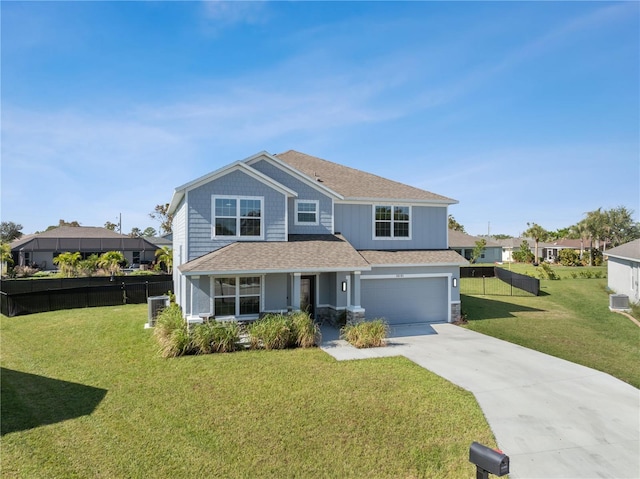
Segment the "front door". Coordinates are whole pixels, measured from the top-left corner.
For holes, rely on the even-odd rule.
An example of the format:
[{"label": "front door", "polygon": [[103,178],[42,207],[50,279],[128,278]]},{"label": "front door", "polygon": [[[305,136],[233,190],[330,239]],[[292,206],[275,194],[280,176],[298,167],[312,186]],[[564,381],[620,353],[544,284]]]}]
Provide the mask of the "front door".
[{"label": "front door", "polygon": [[309,313],[312,318],[314,318],[315,308],[315,276],[301,276],[300,293],[300,306],[301,310]]}]

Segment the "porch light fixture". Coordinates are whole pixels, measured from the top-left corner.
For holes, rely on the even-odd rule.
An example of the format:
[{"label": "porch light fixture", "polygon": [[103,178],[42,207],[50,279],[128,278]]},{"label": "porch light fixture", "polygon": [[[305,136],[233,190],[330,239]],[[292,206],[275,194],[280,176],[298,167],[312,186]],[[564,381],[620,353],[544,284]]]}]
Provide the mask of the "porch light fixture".
[{"label": "porch light fixture", "polygon": [[457,278],[454,277],[452,280],[452,285],[455,289],[457,286]]},{"label": "porch light fixture", "polygon": [[346,292],[347,290],[347,283],[346,281],[342,281],[341,286],[342,292]]}]

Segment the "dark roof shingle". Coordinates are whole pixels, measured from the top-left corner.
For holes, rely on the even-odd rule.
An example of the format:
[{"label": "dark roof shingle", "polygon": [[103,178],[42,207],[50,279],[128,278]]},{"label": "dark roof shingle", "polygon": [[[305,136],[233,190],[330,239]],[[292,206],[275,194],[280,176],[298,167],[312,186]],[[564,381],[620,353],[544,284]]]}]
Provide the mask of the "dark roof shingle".
[{"label": "dark roof shingle", "polygon": [[456,200],[369,173],[292,150],[274,155],[274,156],[313,179],[314,178],[319,182],[347,199],[387,199],[411,201],[426,201],[447,204],[456,204]]}]

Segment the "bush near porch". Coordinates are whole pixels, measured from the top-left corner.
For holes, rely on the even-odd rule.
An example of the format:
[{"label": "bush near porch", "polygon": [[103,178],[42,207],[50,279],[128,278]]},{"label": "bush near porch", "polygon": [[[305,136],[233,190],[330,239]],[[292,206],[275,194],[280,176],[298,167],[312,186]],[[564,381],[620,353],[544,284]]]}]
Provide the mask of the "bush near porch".
[{"label": "bush near porch", "polygon": [[2,381],[2,476],[9,478],[91,477],[184,478],[214,476],[232,478],[336,477],[475,478],[475,468],[468,460],[468,448],[473,440],[495,447],[495,441],[474,396],[401,357],[339,362],[317,348],[272,351],[250,350],[228,354],[196,355],[169,360],[158,357],[151,330],[144,329],[148,309],[144,304],[42,313],[16,318],[0,317]]},{"label": "bush near porch", "polygon": [[193,354],[208,354],[218,352],[231,352],[247,348],[256,349],[284,349],[296,347],[308,348],[317,345],[321,341],[319,328],[308,313],[299,311],[292,314],[269,314],[247,325],[242,325],[235,321],[209,321],[189,328],[184,320],[180,306],[173,304],[161,312],[157,319],[154,334],[160,346],[160,353],[164,358]]}]

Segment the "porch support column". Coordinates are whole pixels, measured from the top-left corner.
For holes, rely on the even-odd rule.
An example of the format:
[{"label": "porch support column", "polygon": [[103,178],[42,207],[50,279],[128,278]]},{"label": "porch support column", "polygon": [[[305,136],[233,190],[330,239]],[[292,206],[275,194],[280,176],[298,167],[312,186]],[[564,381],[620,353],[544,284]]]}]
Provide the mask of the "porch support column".
[{"label": "porch support column", "polygon": [[189,315],[197,315],[196,309],[198,297],[197,299],[197,293],[195,283],[197,280],[199,283],[199,276],[189,276],[190,288],[190,308]]},{"label": "porch support column", "polygon": [[292,278],[292,290],[291,305],[293,311],[300,311],[301,282],[301,273],[293,273]]},{"label": "porch support column", "polygon": [[352,303],[355,308],[361,308],[361,271],[354,271],[352,275],[353,278],[352,283]]}]

